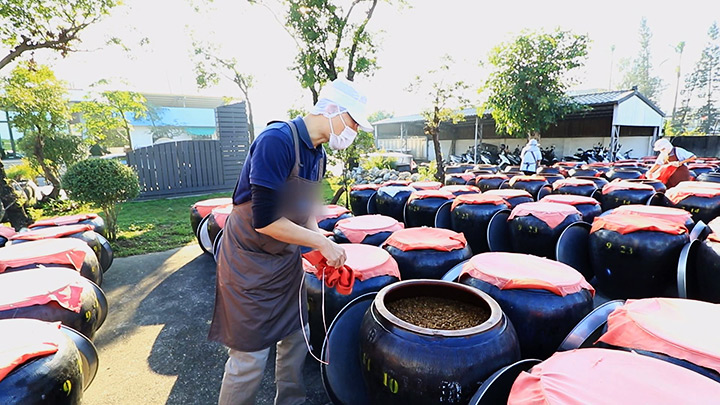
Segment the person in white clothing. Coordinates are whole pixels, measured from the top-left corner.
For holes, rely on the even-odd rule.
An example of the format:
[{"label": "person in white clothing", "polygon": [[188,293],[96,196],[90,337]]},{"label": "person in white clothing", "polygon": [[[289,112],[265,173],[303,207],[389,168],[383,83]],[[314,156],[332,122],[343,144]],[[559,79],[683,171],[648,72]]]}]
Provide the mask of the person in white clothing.
[{"label": "person in white clothing", "polygon": [[522,149],[521,154],[521,169],[525,174],[530,175],[535,174],[542,159],[542,155],[538,145],[538,141],[535,139],[530,139],[526,146]]},{"label": "person in white clothing", "polygon": [[663,138],[656,141],[654,145],[654,150],[660,152],[653,167],[646,173],[646,178],[656,178],[662,181],[669,188],[673,187],[683,181],[687,181],[691,179],[691,174],[686,164],[695,160],[696,156],[692,153],[680,147],[673,146],[668,139]]}]

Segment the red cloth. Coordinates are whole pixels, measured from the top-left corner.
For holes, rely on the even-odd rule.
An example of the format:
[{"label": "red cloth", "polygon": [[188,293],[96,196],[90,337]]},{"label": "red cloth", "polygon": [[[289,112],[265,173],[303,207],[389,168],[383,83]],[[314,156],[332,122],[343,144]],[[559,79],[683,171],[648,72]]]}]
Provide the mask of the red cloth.
[{"label": "red cloth", "polygon": [[610,163],[600,162],[593,162],[595,163],[590,163],[586,165],[585,166],[593,168],[594,167],[609,167],[610,165]]},{"label": "red cloth", "polygon": [[441,189],[443,185],[442,184],[441,182],[434,181],[430,181],[426,182],[413,182],[409,185],[417,190],[437,190]]},{"label": "red cloth", "polygon": [[193,206],[197,211],[199,215],[203,218],[211,213],[212,209],[222,205],[232,204],[233,202],[232,198],[228,197],[224,198],[219,198],[209,199],[197,202]]},{"label": "red cloth", "polygon": [[718,217],[712,220],[707,224],[708,226],[712,231],[712,232],[716,232],[720,233],[720,217]]},{"label": "red cloth", "polygon": [[14,235],[17,233],[14,228],[5,226],[4,225],[0,225],[0,236],[5,237],[3,238],[9,239]]},{"label": "red cloth", "polygon": [[720,234],[719,234],[714,231],[707,236],[707,240],[709,240],[713,242],[720,243]]},{"label": "red cloth", "polygon": [[676,171],[678,168],[678,166],[674,166],[671,164],[665,164],[660,166],[658,170],[651,174],[648,178],[655,179],[660,181],[666,185],[668,181]]},{"label": "red cloth", "polygon": [[343,219],[337,222],[335,228],[341,232],[351,243],[360,243],[369,235],[373,235],[382,232],[394,232],[404,228],[404,224],[399,222],[392,217],[380,215],[365,215],[361,216]]},{"label": "red cloth", "polygon": [[672,220],[660,219],[656,217],[649,217],[632,214],[613,214],[596,217],[593,222],[590,233],[603,229],[625,234],[640,231],[652,231],[678,235],[689,232],[684,225]]},{"label": "red cloth", "polygon": [[602,194],[605,195],[615,191],[622,190],[639,190],[654,191],[655,189],[650,185],[641,183],[633,182],[629,182],[616,179],[602,187]]},{"label": "red cloth", "polygon": [[52,301],[56,302],[62,307],[79,314],[81,307],[81,295],[85,284],[79,273],[70,269],[60,268],[46,268],[24,271],[13,272],[3,275],[0,284],[0,311],[37,305],[43,305]]},{"label": "red cloth", "polygon": [[690,220],[692,219],[692,215],[688,212],[682,209],[657,206],[649,206],[633,204],[631,205],[623,205],[616,208],[612,211],[611,215],[621,214],[626,215],[637,215],[645,217],[649,217],[672,221],[684,225]]},{"label": "red cloth", "polygon": [[346,265],[339,268],[328,266],[326,260],[319,251],[314,250],[302,255],[315,269],[314,275],[320,280],[324,279],[326,286],[330,288],[334,288],[337,292],[343,295],[351,294],[354,283],[356,277],[353,270]]},{"label": "red cloth", "polygon": [[10,246],[0,249],[0,273],[2,273],[9,267],[19,267],[31,264],[57,264],[72,265],[76,270],[80,270],[87,254],[94,254],[87,244],[79,239],[69,238],[62,238],[60,239],[47,239],[28,242]]},{"label": "red cloth", "polygon": [[321,210],[320,214],[315,217],[318,223],[326,219],[337,218],[344,214],[348,213],[351,211],[344,206],[336,205],[324,205]]},{"label": "red cloth", "polygon": [[499,205],[506,204],[505,200],[499,196],[488,194],[481,194],[466,194],[456,197],[451,206],[451,211],[455,209],[458,205],[465,204],[477,205],[484,204],[488,204]]},{"label": "red cloth", "polygon": [[720,183],[713,182],[699,181],[684,181],[677,184],[676,187],[685,188],[716,189],[720,189]]},{"label": "red cloth", "polygon": [[539,201],[541,202],[556,203],[574,205],[590,204],[595,205],[600,205],[599,201],[591,197],[567,194],[552,194],[544,197]]},{"label": "red cloth", "polygon": [[13,240],[30,240],[53,239],[87,231],[94,229],[91,225],[83,224],[76,224],[74,225],[67,225],[44,228],[23,232],[17,233],[9,239]]},{"label": "red cloth", "polygon": [[553,229],[559,225],[569,216],[574,214],[581,215],[579,211],[574,206],[565,204],[546,202],[530,202],[526,203],[520,204],[513,209],[507,221],[509,221],[516,217],[531,215],[546,223],[549,227]]},{"label": "red cloth", "polygon": [[687,167],[691,170],[699,168],[709,169],[713,169],[717,168],[717,165],[713,164],[701,163],[689,163]]},{"label": "red cloth", "polygon": [[417,199],[434,198],[440,198],[448,200],[452,200],[455,196],[451,193],[447,191],[441,190],[428,189],[426,190],[421,190],[413,192],[408,199],[408,204],[412,201]]},{"label": "red cloth", "polygon": [[667,190],[665,194],[667,198],[675,204],[679,203],[683,200],[691,196],[707,198],[712,198],[720,195],[720,188],[703,187],[693,186],[677,186]]},{"label": "red cloth", "polygon": [[408,186],[411,182],[408,180],[390,180],[385,182],[380,185],[384,187],[387,186]]},{"label": "red cloth", "polygon": [[655,358],[625,351],[596,348],[588,348],[555,353],[548,359],[532,368],[529,373],[523,371],[514,382],[509,395],[507,404],[546,405],[590,404],[597,405],[638,404],[669,405],[688,404],[714,404],[720,396],[720,384],[698,373]]},{"label": "red cloth", "polygon": [[370,183],[372,184],[358,184],[354,185],[351,187],[351,191],[355,191],[366,190],[370,189],[371,190],[376,190],[381,186],[378,184],[374,184]]},{"label": "red cloth", "polygon": [[226,205],[218,206],[211,211],[215,221],[219,225],[222,230],[225,226],[225,222],[230,213],[231,213],[234,206],[233,204],[228,204]]},{"label": "red cloth", "polygon": [[559,187],[568,186],[572,187],[587,186],[595,186],[595,183],[591,180],[582,179],[574,178],[568,178],[564,179],[558,180],[552,184],[553,190],[557,190]]},{"label": "red cloth", "polygon": [[502,179],[507,180],[510,178],[506,175],[502,174],[481,174],[476,176],[475,177],[476,180],[489,179]]},{"label": "red cloth", "polygon": [[467,182],[468,181],[475,178],[475,174],[471,173],[451,173],[453,174],[448,174],[445,176],[449,178],[454,177],[456,177],[461,178]]},{"label": "red cloth", "polygon": [[[376,246],[360,244],[339,244],[346,252],[346,258],[345,266],[353,270],[355,278],[362,281],[381,276],[392,276],[400,279],[400,274],[398,266],[394,258],[386,251]],[[317,270],[306,258],[307,263],[313,268],[304,267],[306,271],[315,274]]]},{"label": "red cloth", "polygon": [[548,291],[560,296],[576,293],[584,289],[590,291],[594,295],[594,289],[579,272],[567,265],[556,261],[531,255],[505,252],[490,252],[476,255],[463,265],[462,273],[491,284],[502,290],[509,289],[540,289]]},{"label": "red cloth", "polygon": [[0,365],[0,382],[16,368],[31,359],[57,353],[60,342],[65,339],[60,329],[60,322],[51,323],[32,319],[6,319],[0,321]]},{"label": "red cloth", "polygon": [[88,219],[94,219],[98,217],[98,215],[94,213],[88,213],[86,214],[80,214],[68,216],[63,216],[52,218],[39,220],[29,226],[29,228],[40,226],[51,226],[66,225],[75,224]]},{"label": "red cloth", "polygon": [[498,189],[494,190],[487,190],[484,194],[488,195],[492,195],[499,196],[506,200],[511,198],[522,197],[528,197],[532,198],[531,194],[525,190],[517,189]]},{"label": "red cloth", "polygon": [[718,326],[716,320],[720,318],[720,305],[694,300],[671,298],[650,298],[638,300],[629,300],[610,314],[607,321],[608,331],[598,340],[616,346],[662,353],[675,358],[686,360],[692,363],[720,372],[720,346],[718,342]]},{"label": "red cloth", "polygon": [[541,181],[545,182],[546,178],[542,176],[536,175],[517,175],[512,177],[509,181],[509,185],[512,187],[516,182],[522,182]]},{"label": "red cloth", "polygon": [[440,190],[446,191],[451,193],[455,195],[455,193],[469,193],[467,192],[476,193],[480,193],[480,189],[478,187],[469,185],[451,185],[447,186],[443,186]]},{"label": "red cloth", "polygon": [[447,229],[423,227],[417,227],[400,230],[393,233],[386,241],[383,245],[389,245],[397,248],[403,251],[420,250],[427,249],[441,251],[449,251],[466,248],[467,242],[462,233],[458,233]]}]

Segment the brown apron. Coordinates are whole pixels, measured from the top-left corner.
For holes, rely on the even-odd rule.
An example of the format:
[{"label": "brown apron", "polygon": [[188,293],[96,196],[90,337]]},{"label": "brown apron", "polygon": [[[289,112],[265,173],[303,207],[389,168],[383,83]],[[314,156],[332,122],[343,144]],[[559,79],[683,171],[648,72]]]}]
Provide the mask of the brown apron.
[{"label": "brown apron", "polygon": [[[684,164],[676,168],[674,173],[670,176],[665,184],[668,189],[675,186],[679,183],[683,181],[688,181],[692,178],[688,167]],[[674,147],[672,153],[667,157],[667,162],[674,162],[678,161],[676,154]]]},{"label": "brown apron", "polygon": [[[217,278],[215,308],[209,335],[210,340],[217,341],[233,349],[246,352],[258,351],[269,347],[301,328],[298,305],[302,305],[303,320],[307,321],[307,302],[304,289],[299,301],[301,279],[304,275],[299,246],[285,243],[257,232],[252,225],[252,200],[234,207],[226,221],[224,235],[217,257]],[[282,192],[280,214],[296,224],[305,226],[313,207],[317,202],[317,187],[323,176],[323,160],[319,165],[317,182],[300,177],[300,140],[294,123],[288,122],[292,132],[295,151],[295,163]]]}]

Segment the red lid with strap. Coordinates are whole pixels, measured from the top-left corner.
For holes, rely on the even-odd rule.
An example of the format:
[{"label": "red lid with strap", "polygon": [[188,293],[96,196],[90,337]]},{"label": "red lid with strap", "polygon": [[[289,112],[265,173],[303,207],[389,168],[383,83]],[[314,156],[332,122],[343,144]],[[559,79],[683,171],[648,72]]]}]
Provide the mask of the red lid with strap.
[{"label": "red lid with strap", "polygon": [[720,217],[718,217],[712,220],[707,224],[708,226],[712,231],[712,232],[716,232],[720,233]]},{"label": "red lid with strap", "polygon": [[595,184],[592,180],[573,178],[565,178],[567,179],[562,179],[555,181],[552,185],[554,191],[561,187],[578,187],[591,186],[595,186]]},{"label": "red lid with strap", "polygon": [[700,187],[677,186],[672,188],[671,188],[664,193],[666,197],[675,204],[679,203],[683,200],[691,196],[707,198],[713,198],[720,195],[720,188]]},{"label": "red lid with strap", "polygon": [[530,202],[517,205],[512,211],[507,221],[509,221],[516,217],[526,216],[531,215],[546,223],[549,227],[553,229],[559,225],[570,215],[581,215],[579,211],[572,205],[547,202]]},{"label": "red lid with strap", "polygon": [[620,180],[615,180],[605,185],[602,189],[602,194],[605,195],[612,192],[622,190],[633,190],[656,191],[651,185],[641,183],[624,181]]},{"label": "red lid with strap", "polygon": [[362,216],[347,218],[338,221],[335,228],[343,234],[351,243],[360,243],[369,235],[373,235],[382,232],[394,232],[404,228],[404,224],[399,222],[392,217],[380,215],[362,215]]},{"label": "red lid with strap", "polygon": [[98,215],[94,213],[87,213],[85,214],[80,214],[68,216],[63,216],[52,218],[39,220],[29,226],[29,228],[40,226],[51,226],[66,225],[75,224],[88,219],[94,219],[98,217]]},{"label": "red lid with strap", "polygon": [[488,195],[492,195],[499,196],[504,199],[507,199],[521,197],[527,197],[532,198],[531,194],[525,190],[517,189],[498,189],[494,190],[487,190],[484,194]]},{"label": "red lid with strap", "polygon": [[510,391],[507,403],[529,405],[568,404],[586,404],[601,405],[634,404],[671,405],[693,403],[693,398],[701,403],[713,403],[720,395],[720,384],[694,371],[651,357],[625,351],[597,348],[585,348],[576,350],[555,353],[550,358],[535,366],[528,372],[522,371],[515,381]]},{"label": "red lid with strap", "polygon": [[607,319],[608,331],[600,337],[599,341],[616,346],[662,353],[672,357],[684,360],[720,372],[720,347],[717,334],[718,330],[716,319],[720,319],[720,305],[694,300],[671,298],[650,298],[637,300],[629,300],[622,306],[615,309]]},{"label": "red lid with strap", "polygon": [[547,180],[545,177],[537,175],[517,175],[512,177],[509,181],[509,185],[512,187],[515,183],[520,182],[526,182],[539,181],[546,182]]},{"label": "red lid with strap", "polygon": [[350,210],[343,206],[338,205],[329,205],[324,205],[321,209],[321,213],[315,217],[318,223],[324,220],[329,219],[337,218],[345,214],[350,212]]},{"label": "red lid with strap", "polygon": [[461,195],[465,193],[480,193],[480,189],[478,187],[469,185],[450,185],[446,186],[443,186],[440,190],[446,191],[451,193],[455,195]]},{"label": "red lid with strap", "polygon": [[490,252],[476,255],[463,265],[462,273],[496,286],[501,290],[512,289],[539,289],[551,292],[560,296],[576,293],[583,290],[588,290],[594,296],[594,289],[579,272],[567,265],[556,261],[531,255],[505,252]]},{"label": "red lid with strap", "polygon": [[217,198],[209,199],[197,202],[193,206],[197,211],[200,216],[204,218],[206,216],[211,213],[212,209],[222,205],[232,204],[233,202],[232,198],[228,197],[221,198]]},{"label": "red lid with strap", "polygon": [[711,241],[713,242],[720,243],[720,234],[719,234],[714,231],[708,235],[706,239]]},{"label": "red lid with strap", "polygon": [[84,232],[87,231],[93,230],[92,226],[85,224],[76,224],[72,225],[67,225],[44,228],[33,230],[26,232],[21,232],[16,234],[9,239],[13,240],[30,240],[53,239]]},{"label": "red lid with strap", "polygon": [[714,164],[702,163],[689,163],[687,167],[691,170],[699,168],[708,169],[714,169],[718,166]]},{"label": "red lid with strap", "polygon": [[612,214],[596,217],[593,221],[590,234],[602,229],[613,231],[622,234],[626,234],[639,231],[645,231],[660,232],[677,235],[689,232],[684,225],[672,220],[662,219],[632,214]]},{"label": "red lid with strap", "polygon": [[477,180],[488,179],[499,179],[508,180],[509,178],[508,176],[504,174],[497,173],[495,174],[480,174],[475,176],[476,181]]},{"label": "red lid with strap", "polygon": [[630,205],[622,205],[614,209],[610,215],[624,214],[631,215],[637,215],[645,217],[649,217],[672,221],[683,225],[692,220],[692,215],[687,211],[677,208],[632,204]]},{"label": "red lid with strap", "polygon": [[464,235],[447,229],[423,227],[416,227],[396,231],[387,239],[383,246],[386,245],[392,246],[403,251],[420,250],[426,250],[449,251],[466,248],[467,242]]},{"label": "red lid with strap", "polygon": [[720,183],[703,181],[683,181],[678,183],[675,188],[699,188],[704,189],[708,188],[713,189],[720,189]]},{"label": "red lid with strap", "polygon": [[226,219],[232,211],[234,206],[233,204],[227,204],[214,208],[211,212],[215,221],[219,225],[221,229],[224,228]]},{"label": "red lid with strap", "polygon": [[442,184],[441,182],[433,181],[428,181],[424,182],[413,182],[409,185],[417,190],[437,190],[441,189],[443,185]]},{"label": "red lid with strap", "polygon": [[383,183],[382,184],[383,187],[388,186],[408,186],[411,182],[408,180],[390,180]]},{"label": "red lid with strap", "polygon": [[414,200],[418,199],[435,198],[439,198],[447,200],[451,200],[455,197],[452,193],[442,190],[437,190],[430,189],[426,190],[421,190],[413,192],[408,199],[408,204]]},{"label": "red lid with strap", "polygon": [[465,181],[467,182],[476,177],[474,173],[468,172],[464,172],[466,173],[455,173],[447,174],[446,177],[448,177],[453,178],[451,177],[461,178]]},{"label": "red lid with strap", "polygon": [[16,368],[33,358],[43,357],[57,352],[60,344],[65,338],[60,330],[61,326],[60,322],[51,323],[32,319],[6,319],[0,321],[0,342],[0,382]]},{"label": "red lid with strap", "polygon": [[87,284],[82,276],[76,271],[64,268],[40,268],[26,271],[11,272],[3,275],[0,285],[0,311],[45,304],[54,301],[67,310],[79,313],[81,308],[81,295],[83,291],[83,286]]},{"label": "red lid with strap", "polygon": [[582,196],[578,195],[564,194],[551,194],[542,198],[540,202],[556,203],[574,205],[583,205],[587,204],[592,205],[600,205],[599,201],[591,197]]},{"label": "red lid with strap", "polygon": [[451,211],[455,209],[458,205],[464,204],[475,205],[489,204],[498,205],[508,205],[503,198],[499,196],[488,194],[477,194],[466,194],[456,197],[451,206]]},{"label": "red lid with strap", "polygon": [[[397,263],[388,252],[383,249],[373,245],[357,244],[339,244],[346,252],[346,258],[345,266],[353,270],[354,277],[360,281],[364,281],[373,278],[381,276],[391,276],[400,279],[400,273]],[[310,267],[305,266],[305,271],[319,276],[322,270],[315,267],[318,261],[317,254],[309,254],[309,252],[303,255],[307,263]],[[313,251],[318,253],[320,251]]]},{"label": "red lid with strap", "polygon": [[9,239],[14,235],[17,233],[14,228],[5,226],[4,225],[0,225],[0,236],[5,237],[3,238]]},{"label": "red lid with strap", "polygon": [[380,184],[377,184],[371,183],[369,184],[356,184],[351,187],[351,191],[370,190],[377,190],[380,186]]},{"label": "red lid with strap", "polygon": [[76,270],[80,270],[87,254],[94,255],[86,243],[78,239],[72,238],[62,238],[60,239],[48,239],[33,241],[5,247],[0,250],[0,273],[4,272],[8,267],[19,267],[31,264],[60,264],[73,266]]}]

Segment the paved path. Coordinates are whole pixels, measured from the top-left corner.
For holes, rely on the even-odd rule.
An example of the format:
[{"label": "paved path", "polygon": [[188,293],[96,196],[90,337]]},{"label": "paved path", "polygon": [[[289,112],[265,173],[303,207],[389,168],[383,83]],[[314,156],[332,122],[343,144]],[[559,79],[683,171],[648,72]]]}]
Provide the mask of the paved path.
[{"label": "paved path", "polygon": [[[84,394],[83,405],[136,404],[212,404],[216,403],[227,353],[223,346],[207,340],[215,292],[215,264],[211,257],[202,254],[195,244],[169,251],[116,259],[104,278],[103,288],[108,298],[110,311],[107,319],[96,335],[95,341],[100,357],[100,366],[96,379]],[[309,404],[320,405],[329,403],[321,383],[318,365],[309,356],[304,367]],[[273,353],[264,377],[257,404],[272,404],[274,395],[273,369],[274,357]]]}]

